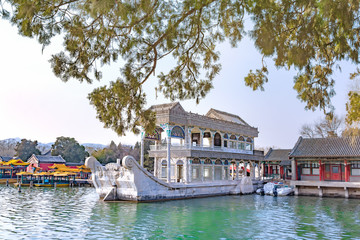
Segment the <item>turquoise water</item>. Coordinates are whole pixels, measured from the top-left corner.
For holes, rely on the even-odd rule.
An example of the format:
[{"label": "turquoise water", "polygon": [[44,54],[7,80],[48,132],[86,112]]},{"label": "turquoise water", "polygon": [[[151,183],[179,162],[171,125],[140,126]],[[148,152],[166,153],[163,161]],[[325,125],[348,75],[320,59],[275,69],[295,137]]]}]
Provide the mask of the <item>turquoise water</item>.
[{"label": "turquoise water", "polygon": [[300,197],[277,197],[252,195],[242,196],[229,196],[198,199],[139,204],[124,202],[109,203],[98,200],[98,196],[93,188],[34,189],[24,188],[20,194],[15,188],[0,186],[0,239],[148,239],[360,239],[360,200],[353,199]]}]

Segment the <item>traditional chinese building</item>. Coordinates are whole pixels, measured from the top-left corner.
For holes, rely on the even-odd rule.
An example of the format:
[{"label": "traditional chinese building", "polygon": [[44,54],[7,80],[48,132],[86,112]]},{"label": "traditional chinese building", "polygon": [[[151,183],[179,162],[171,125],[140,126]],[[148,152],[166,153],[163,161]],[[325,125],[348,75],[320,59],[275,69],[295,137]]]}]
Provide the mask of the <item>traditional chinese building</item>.
[{"label": "traditional chinese building", "polygon": [[[249,175],[253,178],[260,177],[260,162],[264,160],[263,151],[258,151],[254,150],[254,140],[258,135],[258,129],[251,126],[241,118],[235,115],[214,109],[210,109],[206,115],[201,115],[185,111],[179,103],[172,103],[152,106],[150,109],[156,113],[156,119],[157,129],[152,133],[142,133],[142,147],[144,140],[152,140],[156,143],[151,148],[149,153],[150,157],[154,157],[154,176],[169,182],[182,182],[187,183],[237,179],[247,174],[247,169],[249,169]],[[141,161],[141,166],[143,163],[143,146],[142,148]]]},{"label": "traditional chinese building", "polygon": [[292,160],[292,170],[294,174],[292,176],[292,183],[296,188],[295,194],[306,195],[333,196],[356,197],[360,197],[360,137],[344,138],[304,138],[300,137],[289,156]]},{"label": "traditional chinese building", "polygon": [[291,151],[291,149],[273,149],[271,147],[265,156],[264,161],[264,177],[269,177],[277,179],[291,179],[291,162],[289,159],[289,155]]},{"label": "traditional chinese building", "polygon": [[28,172],[33,172],[33,169],[36,168],[41,168],[42,171],[47,171],[49,170],[49,166],[51,166],[55,164],[65,164],[66,162],[60,155],[58,156],[41,155],[37,155],[33,154],[27,161],[30,164],[27,169]]}]

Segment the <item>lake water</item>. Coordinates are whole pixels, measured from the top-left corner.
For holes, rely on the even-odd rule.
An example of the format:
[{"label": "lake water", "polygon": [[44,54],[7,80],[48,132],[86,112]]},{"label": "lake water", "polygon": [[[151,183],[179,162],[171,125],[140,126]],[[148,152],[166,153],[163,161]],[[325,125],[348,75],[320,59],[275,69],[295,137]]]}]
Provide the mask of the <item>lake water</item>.
[{"label": "lake water", "polygon": [[124,202],[109,203],[100,201],[93,188],[34,189],[24,188],[20,194],[16,188],[0,186],[0,239],[151,239],[360,239],[360,200],[353,199],[302,197],[277,197],[252,195],[240,196],[230,196],[140,204]]}]

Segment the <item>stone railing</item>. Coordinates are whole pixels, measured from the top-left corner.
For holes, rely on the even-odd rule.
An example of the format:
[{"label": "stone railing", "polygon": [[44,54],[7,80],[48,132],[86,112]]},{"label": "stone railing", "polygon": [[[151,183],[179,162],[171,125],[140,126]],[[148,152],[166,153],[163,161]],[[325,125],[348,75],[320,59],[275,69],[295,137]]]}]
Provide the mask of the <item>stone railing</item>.
[{"label": "stone railing", "polygon": [[[236,149],[224,147],[216,146],[212,147],[208,146],[198,146],[200,145],[195,146],[187,144],[183,145],[171,145],[170,149],[173,150],[192,150],[209,151],[222,152],[235,153],[248,154],[253,155],[253,151],[252,150],[248,150]],[[150,148],[151,151],[163,151],[167,150],[167,146],[166,144],[163,144],[159,145],[151,145]]]}]

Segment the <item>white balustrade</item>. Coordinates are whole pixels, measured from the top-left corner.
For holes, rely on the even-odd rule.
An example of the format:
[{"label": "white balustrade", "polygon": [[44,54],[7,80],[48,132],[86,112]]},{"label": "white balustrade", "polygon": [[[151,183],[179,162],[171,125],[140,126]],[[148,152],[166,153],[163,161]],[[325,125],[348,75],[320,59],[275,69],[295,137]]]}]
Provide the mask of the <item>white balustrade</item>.
[{"label": "white balustrade", "polygon": [[[217,146],[212,147],[208,146],[192,145],[191,147],[190,144],[185,144],[183,145],[171,145],[171,150],[197,150],[206,151],[225,152],[235,153],[248,154],[253,154],[253,150],[246,150],[230,148]],[[162,145],[157,144],[159,145],[151,145],[150,148],[151,151],[162,151],[167,149],[167,148],[166,144],[160,144]]]}]

